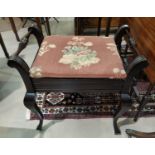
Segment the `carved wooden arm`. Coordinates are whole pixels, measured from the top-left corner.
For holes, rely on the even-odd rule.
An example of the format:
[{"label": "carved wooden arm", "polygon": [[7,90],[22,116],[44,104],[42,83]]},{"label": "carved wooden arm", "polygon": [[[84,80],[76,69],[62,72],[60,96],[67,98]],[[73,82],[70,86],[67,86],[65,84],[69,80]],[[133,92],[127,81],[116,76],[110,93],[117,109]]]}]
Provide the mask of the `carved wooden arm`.
[{"label": "carved wooden arm", "polygon": [[149,64],[147,60],[143,55],[140,55],[136,57],[132,62],[132,63],[129,64],[126,71],[127,72],[127,76],[125,84],[124,88],[125,87],[131,88],[128,90],[130,91],[134,84],[136,76],[140,74],[139,73],[145,69]]},{"label": "carved wooden arm", "polygon": [[22,37],[19,43],[19,45],[17,51],[12,55],[17,56],[18,56],[27,45],[28,44],[30,35],[32,35],[32,33],[35,37],[38,43],[39,47],[40,47],[41,44],[44,37],[40,30],[36,27],[35,26],[33,27],[29,27],[28,29],[28,33],[24,36]]},{"label": "carved wooden arm", "polygon": [[122,37],[125,36],[127,31],[131,31],[130,30],[128,25],[124,25],[120,27],[119,27],[116,33],[115,34],[114,39],[118,49],[119,50],[121,51],[121,49]]},{"label": "carved wooden arm", "polygon": [[[131,55],[132,57],[135,56],[133,57],[137,56],[136,44],[135,41],[130,34],[130,29],[128,25],[124,25],[120,27],[117,31],[114,37],[115,42],[120,55],[121,56],[123,61],[125,65],[128,65],[129,64],[128,59]],[[123,39],[125,42],[125,43],[123,46],[122,43]]]},{"label": "carved wooden arm", "polygon": [[34,92],[34,89],[32,81],[30,77],[29,76],[29,67],[25,61],[21,58],[18,56],[11,56],[8,61],[8,65],[13,68],[16,68],[20,74],[24,82],[25,86],[27,90],[27,91],[32,92]]},{"label": "carved wooden arm", "polygon": [[39,48],[41,44],[44,37],[43,36],[43,35],[37,27],[30,27],[29,29],[28,27],[28,32],[21,40],[18,47],[17,51],[11,56],[10,57],[8,61],[8,65],[11,67],[16,68],[19,72],[23,80],[25,85],[28,92],[34,92],[34,89],[31,77],[29,75],[29,66],[27,64],[19,55],[22,51],[27,45],[29,40],[30,35],[33,34],[38,42]]}]

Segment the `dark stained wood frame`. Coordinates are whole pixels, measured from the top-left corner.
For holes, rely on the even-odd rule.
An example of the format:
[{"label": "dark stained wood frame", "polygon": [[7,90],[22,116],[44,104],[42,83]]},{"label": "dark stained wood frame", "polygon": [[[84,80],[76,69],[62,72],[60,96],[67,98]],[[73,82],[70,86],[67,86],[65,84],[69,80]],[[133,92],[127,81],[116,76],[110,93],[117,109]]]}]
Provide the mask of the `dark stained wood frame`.
[{"label": "dark stained wood frame", "polygon": [[[20,52],[25,48],[28,43],[29,38],[31,34],[33,34],[37,40],[39,47],[40,47],[44,37],[39,28],[35,27],[30,27],[27,34],[22,38],[19,44],[18,50],[16,51],[14,55],[12,55],[8,61],[9,66],[17,69],[21,76],[25,85],[27,91],[26,92],[24,100],[24,105],[29,109],[38,115],[40,121],[37,127],[38,130],[42,130],[43,120],[43,115],[40,110],[37,106],[35,102],[35,98],[37,90],[38,91],[44,91],[48,92],[52,91],[75,92],[79,92],[79,93],[92,91],[94,92],[101,91],[107,93],[112,92],[116,92],[121,94],[121,104],[113,120],[113,123],[115,134],[120,134],[121,132],[119,127],[118,126],[118,120],[124,113],[128,111],[132,104],[131,97],[130,95],[132,90],[133,82],[134,77],[148,65],[147,59],[145,57],[141,56],[136,57],[131,64],[128,65],[126,70],[127,74],[127,78],[125,79],[116,79],[94,78],[41,78],[37,79],[29,77],[29,68],[25,61],[19,56]],[[126,24],[118,29],[118,34],[117,32],[115,36],[115,40],[118,50],[121,56],[121,45],[122,39],[127,33],[129,29],[129,28]],[[129,40],[131,40],[129,35]]]},{"label": "dark stained wood frame", "polygon": [[1,33],[0,34],[0,43],[6,57],[7,58],[9,58],[9,54],[4,43]]},{"label": "dark stained wood frame", "polygon": [[155,132],[143,132],[130,129],[126,129],[126,132],[129,138],[133,137],[140,138],[155,138]]},{"label": "dark stained wood frame", "polygon": [[13,17],[9,17],[9,20],[13,31],[16,37],[17,41],[21,41],[20,40],[19,36],[17,32],[16,25],[15,25]]}]

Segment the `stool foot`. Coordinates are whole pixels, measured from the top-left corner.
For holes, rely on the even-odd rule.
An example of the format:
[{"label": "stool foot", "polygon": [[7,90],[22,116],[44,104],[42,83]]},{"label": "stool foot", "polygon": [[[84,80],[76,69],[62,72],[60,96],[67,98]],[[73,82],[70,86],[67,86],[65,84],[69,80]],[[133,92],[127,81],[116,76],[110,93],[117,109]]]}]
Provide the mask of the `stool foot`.
[{"label": "stool foot", "polygon": [[43,115],[39,108],[38,107],[35,102],[35,93],[26,93],[24,100],[24,105],[38,116],[39,120],[39,123],[37,127],[37,130],[42,130],[43,120]]},{"label": "stool foot", "polygon": [[122,94],[121,97],[121,105],[120,109],[117,113],[113,120],[113,122],[114,130],[115,134],[121,134],[120,128],[118,127],[118,123],[117,122],[120,117],[123,116],[124,113],[128,111],[131,105],[131,99],[129,95],[127,94]]}]

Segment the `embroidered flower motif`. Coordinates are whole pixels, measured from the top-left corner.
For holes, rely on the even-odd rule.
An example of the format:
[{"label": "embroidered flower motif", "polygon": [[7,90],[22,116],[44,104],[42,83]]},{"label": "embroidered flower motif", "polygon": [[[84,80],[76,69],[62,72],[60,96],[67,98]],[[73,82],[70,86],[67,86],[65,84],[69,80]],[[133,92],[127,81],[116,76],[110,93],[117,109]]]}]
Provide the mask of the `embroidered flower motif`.
[{"label": "embroidered flower motif", "polygon": [[72,41],[70,41],[66,44],[71,45],[76,45],[76,42]]},{"label": "embroidered flower motif", "polygon": [[84,38],[78,37],[73,37],[72,40],[67,43],[68,45],[62,50],[63,54],[62,58],[59,61],[59,63],[66,64],[70,64],[70,67],[75,69],[76,70],[81,69],[81,67],[90,66],[91,64],[95,64],[99,62],[100,60],[97,56],[96,58],[97,52],[92,50],[87,47],[92,46],[93,46],[93,43],[91,42],[81,42],[85,39]]},{"label": "embroidered flower motif", "polygon": [[107,49],[109,49],[111,51],[116,52],[117,50],[116,45],[113,43],[107,43]]},{"label": "embroidered flower motif", "polygon": [[117,74],[118,73],[120,72],[120,69],[118,68],[113,68],[113,73]]},{"label": "embroidered flower motif", "polygon": [[120,73],[121,74],[126,74],[125,70],[123,69],[120,70],[119,68],[113,68],[113,73],[116,74]]},{"label": "embroidered flower motif", "polygon": [[30,76],[35,78],[39,78],[42,77],[42,72],[41,74],[42,70],[40,67],[32,67],[30,70]]},{"label": "embroidered flower motif", "polygon": [[100,38],[104,38],[104,39],[109,37],[107,36],[99,36]]},{"label": "embroidered flower motif", "polygon": [[39,50],[39,54],[38,52],[39,56],[41,56],[45,53],[47,52],[52,48],[56,48],[56,45],[54,44],[49,44],[47,43],[49,42],[45,41],[41,44],[41,48]]},{"label": "embroidered flower motif", "polygon": [[76,56],[73,54],[69,54],[67,55],[63,55],[63,56],[59,61],[59,63],[67,64],[71,64],[74,60]]},{"label": "embroidered flower motif", "polygon": [[91,42],[87,42],[82,45],[89,46],[93,46],[93,43]]},{"label": "embroidered flower motif", "polygon": [[49,44],[48,48],[49,47],[52,48],[56,48],[56,45],[54,44]]},{"label": "embroidered flower motif", "polygon": [[118,52],[114,52],[112,55],[114,56],[119,55]]},{"label": "embroidered flower motif", "polygon": [[72,39],[72,40],[77,41],[84,41],[86,39],[84,37],[74,36]]},{"label": "embroidered flower motif", "polygon": [[123,69],[119,72],[121,72],[121,74],[126,74],[125,70]]}]

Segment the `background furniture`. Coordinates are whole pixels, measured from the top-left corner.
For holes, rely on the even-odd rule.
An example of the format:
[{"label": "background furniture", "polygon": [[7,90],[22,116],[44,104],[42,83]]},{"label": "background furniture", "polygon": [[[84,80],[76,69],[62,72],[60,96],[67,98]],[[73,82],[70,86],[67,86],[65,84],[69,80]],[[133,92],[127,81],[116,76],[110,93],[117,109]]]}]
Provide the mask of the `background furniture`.
[{"label": "background furniture", "polygon": [[[40,29],[42,33],[42,25],[41,27],[42,23],[45,27],[45,29],[47,33],[47,35],[51,35],[51,33],[49,21],[49,17],[29,17],[27,18],[20,18],[23,23],[23,27],[22,25],[23,28],[26,23],[28,19],[32,19],[33,22],[36,22],[37,25]],[[16,25],[14,21],[13,17],[9,17],[9,20],[13,31],[16,37],[17,41],[21,41],[20,40],[17,30]],[[58,19],[54,17],[54,19],[58,22],[60,21],[56,20]],[[23,20],[25,19],[25,21]]]},{"label": "background furniture", "polygon": [[[105,36],[109,36],[110,30],[112,19],[112,17],[107,17],[106,20],[106,25],[105,32]],[[97,32],[97,36],[100,36],[101,34],[102,18],[103,17],[99,17],[98,20],[98,25]]]},{"label": "background furniture", "polygon": [[88,35],[93,34],[94,35],[98,34],[96,35],[105,34],[107,37],[110,31],[111,32],[115,33],[117,29],[120,25],[120,18],[118,17],[111,17],[113,18],[109,17],[76,17],[75,20],[75,35],[81,35],[90,34]]},{"label": "background furniture", "polygon": [[13,31],[16,37],[17,41],[21,41],[20,40],[16,27],[13,17],[9,17],[10,23]]},{"label": "background furniture", "polygon": [[9,54],[8,53],[5,45],[1,34],[0,32],[0,43],[6,57],[7,58],[9,58]]},{"label": "background furniture", "polygon": [[138,49],[138,53],[143,55],[147,58],[149,62],[149,66],[145,69],[145,73],[147,74],[149,80],[153,85],[155,82],[155,46],[155,17],[138,17],[134,17],[130,18],[121,18],[121,24],[128,24],[130,28],[130,32],[134,39],[136,43],[136,48]]},{"label": "background furniture", "polygon": [[[27,22],[29,20],[34,21],[32,22],[36,22],[38,27],[41,31],[42,33],[42,25],[41,27],[42,23],[45,27],[45,29],[47,33],[47,35],[51,35],[50,23],[49,22],[50,17],[29,17],[25,18],[25,23],[24,21],[23,28],[24,26]],[[58,23],[59,23],[58,19],[55,17],[53,17],[54,20]]]},{"label": "background furniture", "polygon": [[51,33],[49,21],[49,17],[45,17],[45,20],[43,16],[42,18],[40,17],[35,17],[35,22],[36,20],[37,25],[41,31],[42,32],[43,32],[42,29],[42,25],[41,27],[42,23],[45,25],[45,29],[47,29],[47,35],[51,35]]},{"label": "background furniture", "polygon": [[[151,92],[151,91],[155,85],[155,18],[153,17],[141,18],[135,17],[137,18],[131,17],[133,18],[121,18],[121,22],[122,24],[126,23],[129,24],[130,28],[131,28],[130,31],[133,37],[136,42],[137,49],[138,54],[144,55],[148,60],[149,64],[149,66],[145,69],[145,73],[150,83],[146,93],[140,101],[139,111],[135,117],[134,121],[135,120],[136,122],[139,116],[140,112],[148,102],[147,97]],[[127,134],[131,136],[137,137],[141,136],[142,137],[151,137],[151,134],[152,134],[152,137],[154,137],[155,133],[151,133],[138,132],[133,130],[127,130]]]}]

